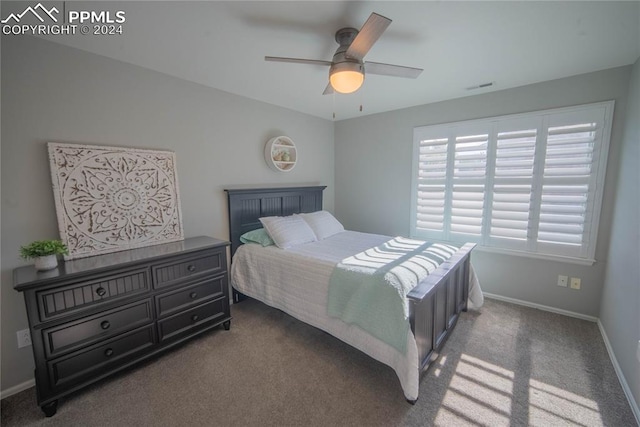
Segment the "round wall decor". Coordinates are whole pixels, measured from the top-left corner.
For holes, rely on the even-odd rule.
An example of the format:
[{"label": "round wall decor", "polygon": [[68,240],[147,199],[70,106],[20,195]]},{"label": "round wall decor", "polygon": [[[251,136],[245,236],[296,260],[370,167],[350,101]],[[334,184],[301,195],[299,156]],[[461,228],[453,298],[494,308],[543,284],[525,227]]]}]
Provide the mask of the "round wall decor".
[{"label": "round wall decor", "polygon": [[265,160],[269,166],[271,168],[276,171],[283,172],[291,171],[295,166],[297,162],[297,151],[294,142],[288,136],[278,136],[270,139],[265,146]]}]

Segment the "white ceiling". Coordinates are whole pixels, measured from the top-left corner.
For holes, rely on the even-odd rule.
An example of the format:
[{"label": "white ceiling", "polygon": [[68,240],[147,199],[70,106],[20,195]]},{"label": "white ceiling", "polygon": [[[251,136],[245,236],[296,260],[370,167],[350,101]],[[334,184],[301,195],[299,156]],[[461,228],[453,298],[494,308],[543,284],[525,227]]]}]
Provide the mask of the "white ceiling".
[{"label": "white ceiling", "polygon": [[[84,10],[122,10],[127,13],[122,35],[100,36],[48,36],[50,40],[243,96],[329,119],[335,110],[337,120],[514,87],[634,63],[640,54],[640,2],[527,2],[338,1],[230,2],[145,1],[141,2],[83,2]],[[418,80],[369,75],[358,93],[347,95],[321,95],[328,81],[328,68],[309,65],[265,62],[264,55],[330,60],[337,46],[333,38],[336,30],[346,26],[360,28],[372,11],[394,20],[364,60],[425,68]],[[484,82],[495,82],[491,88],[467,90]],[[79,9],[80,3],[67,2],[66,7]],[[362,102],[364,111],[358,111]]]}]

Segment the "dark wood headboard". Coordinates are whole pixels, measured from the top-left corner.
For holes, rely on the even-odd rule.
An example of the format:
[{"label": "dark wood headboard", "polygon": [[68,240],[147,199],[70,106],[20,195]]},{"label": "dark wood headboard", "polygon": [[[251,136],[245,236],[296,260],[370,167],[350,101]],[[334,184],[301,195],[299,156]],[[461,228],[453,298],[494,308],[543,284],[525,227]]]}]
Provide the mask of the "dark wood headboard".
[{"label": "dark wood headboard", "polygon": [[312,212],[322,210],[323,191],[327,186],[309,186],[305,187],[267,188],[237,189],[225,189],[228,197],[229,219],[229,229],[231,245],[231,257],[241,244],[240,236],[249,231],[262,227],[258,218],[268,216],[285,216],[303,212]]}]

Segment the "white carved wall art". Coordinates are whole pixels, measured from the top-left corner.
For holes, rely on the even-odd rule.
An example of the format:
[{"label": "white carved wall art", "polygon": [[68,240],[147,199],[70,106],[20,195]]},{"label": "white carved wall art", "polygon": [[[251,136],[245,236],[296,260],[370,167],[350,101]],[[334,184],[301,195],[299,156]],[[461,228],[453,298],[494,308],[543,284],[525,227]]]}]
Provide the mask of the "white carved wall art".
[{"label": "white carved wall art", "polygon": [[70,254],[64,257],[68,260],[180,240],[184,240],[175,158],[175,152],[115,147],[56,143],[49,142],[48,147],[56,209],[61,239],[66,243]]}]

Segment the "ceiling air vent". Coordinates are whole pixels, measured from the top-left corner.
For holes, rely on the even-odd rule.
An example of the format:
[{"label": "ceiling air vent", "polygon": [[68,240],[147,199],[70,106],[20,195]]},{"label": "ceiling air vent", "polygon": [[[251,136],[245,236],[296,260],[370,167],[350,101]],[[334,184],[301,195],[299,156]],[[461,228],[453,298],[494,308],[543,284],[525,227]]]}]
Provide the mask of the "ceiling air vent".
[{"label": "ceiling air vent", "polygon": [[496,83],[494,82],[486,82],[488,83],[484,83],[474,86],[465,88],[467,89],[465,90],[473,90],[490,87],[494,85]]}]

